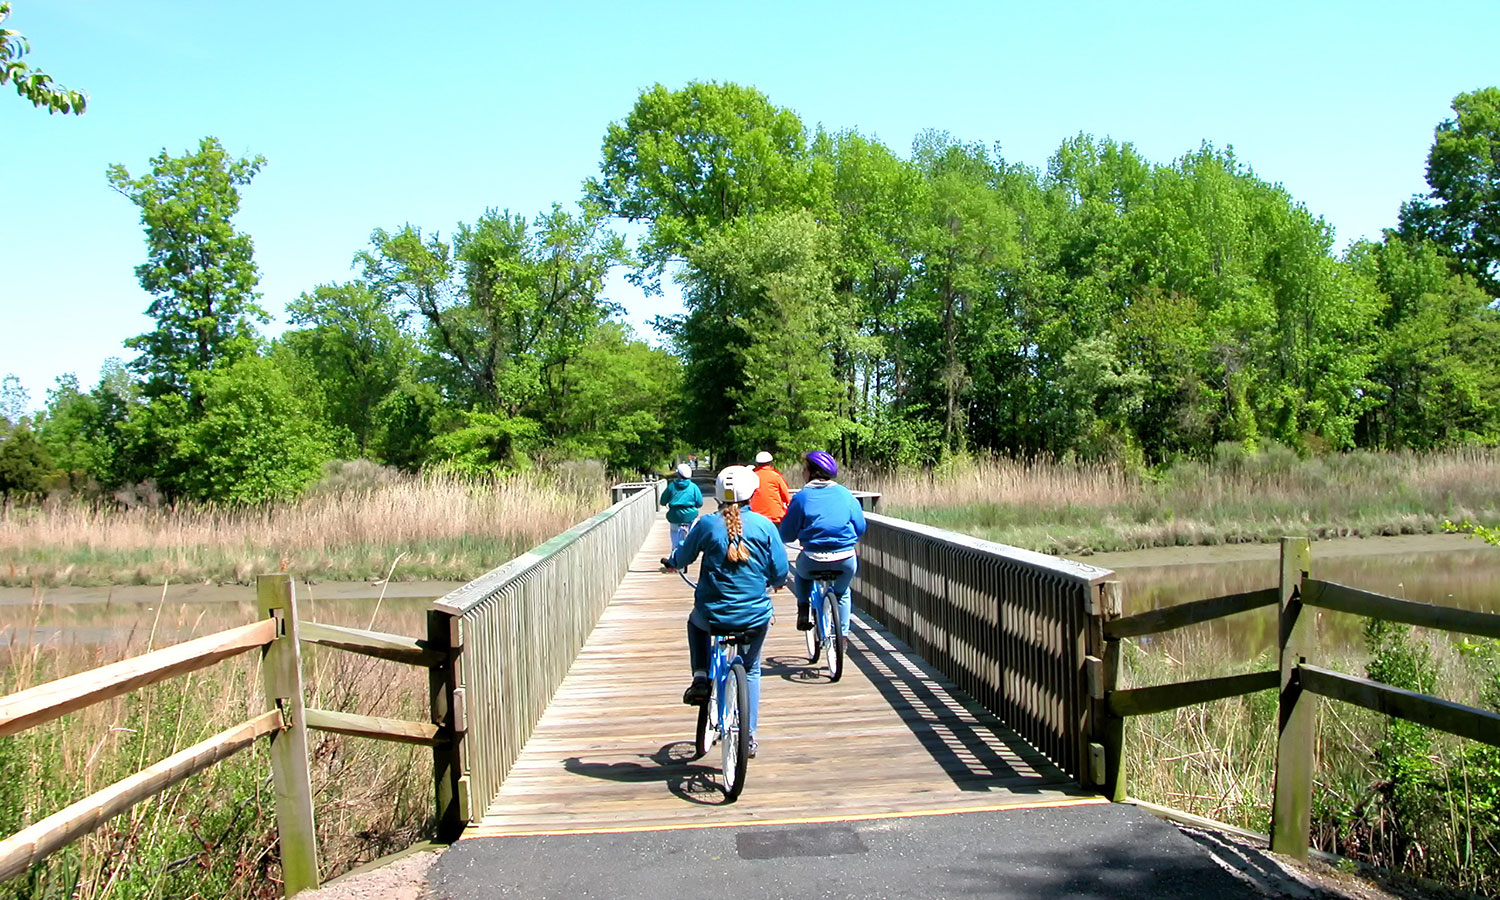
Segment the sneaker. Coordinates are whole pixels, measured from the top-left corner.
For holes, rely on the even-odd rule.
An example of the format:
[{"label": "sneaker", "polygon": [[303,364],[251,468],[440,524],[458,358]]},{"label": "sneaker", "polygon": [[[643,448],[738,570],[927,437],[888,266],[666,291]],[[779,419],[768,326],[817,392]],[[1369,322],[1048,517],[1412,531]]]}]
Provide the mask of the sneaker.
[{"label": "sneaker", "polygon": [[812,630],[813,626],[810,603],[807,605],[799,604],[797,610],[797,630],[802,631],[807,631]]},{"label": "sneaker", "polygon": [[701,706],[706,704],[711,692],[708,677],[694,677],[692,683],[683,695],[683,704]]},{"label": "sneaker", "polygon": [[757,757],[758,750],[758,743],[755,737],[752,736],[749,741],[747,757],[753,759]]}]

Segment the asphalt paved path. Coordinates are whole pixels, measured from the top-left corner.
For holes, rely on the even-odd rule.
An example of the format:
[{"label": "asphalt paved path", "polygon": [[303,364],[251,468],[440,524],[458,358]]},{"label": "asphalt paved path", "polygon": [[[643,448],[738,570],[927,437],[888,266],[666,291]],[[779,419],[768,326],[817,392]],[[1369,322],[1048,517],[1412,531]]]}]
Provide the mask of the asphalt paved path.
[{"label": "asphalt paved path", "polygon": [[970,813],[815,824],[683,829],[666,831],[484,838],[461,841],[442,854],[429,876],[431,895],[438,900],[489,900],[493,898],[609,898],[649,900],[724,896],[760,899],[875,898],[882,900],[957,898],[1121,898],[1245,900],[1267,896],[1216,863],[1205,846],[1171,824],[1131,806],[1115,804]]}]

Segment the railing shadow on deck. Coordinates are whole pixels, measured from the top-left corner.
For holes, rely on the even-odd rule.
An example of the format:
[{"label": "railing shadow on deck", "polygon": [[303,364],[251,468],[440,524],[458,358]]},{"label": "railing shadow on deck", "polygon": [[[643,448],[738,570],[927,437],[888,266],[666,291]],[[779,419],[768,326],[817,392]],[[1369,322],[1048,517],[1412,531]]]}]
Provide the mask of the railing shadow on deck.
[{"label": "railing shadow on deck", "polygon": [[[851,619],[851,637],[848,658],[889,704],[921,744],[960,790],[978,792],[1001,790],[1011,793],[1050,791],[1073,780],[989,712],[946,680],[944,676],[889,632],[855,614]],[[1025,775],[1017,766],[1030,768],[1037,774]]]}]

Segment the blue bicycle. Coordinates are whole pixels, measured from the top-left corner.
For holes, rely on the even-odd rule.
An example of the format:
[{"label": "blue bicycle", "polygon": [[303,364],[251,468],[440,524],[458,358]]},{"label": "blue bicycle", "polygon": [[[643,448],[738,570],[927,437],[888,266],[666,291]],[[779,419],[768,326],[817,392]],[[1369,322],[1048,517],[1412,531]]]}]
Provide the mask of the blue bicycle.
[{"label": "blue bicycle", "polygon": [[822,654],[831,682],[838,682],[842,676],[847,637],[840,626],[839,599],[832,591],[831,587],[838,574],[833,572],[817,572],[812,575],[813,582],[809,600],[813,617],[813,628],[805,632],[809,665],[816,665]]},{"label": "blue bicycle", "polygon": [[[749,699],[748,677],[739,647],[750,644],[751,634],[739,632],[713,636],[714,645],[709,660],[710,697],[698,710],[695,744],[698,759],[706,755],[714,743],[720,744],[722,785],[727,800],[734,801],[743,790],[750,753],[751,736],[748,721]],[[696,589],[696,585],[681,570],[675,570],[685,583]],[[670,567],[668,558],[660,561],[664,569]]]},{"label": "blue bicycle", "polygon": [[743,633],[715,635],[709,670],[711,694],[707,702],[699,707],[696,732],[696,750],[699,757],[704,756],[715,742],[721,747],[722,786],[727,799],[732,801],[740,795],[745,783],[750,751],[750,733],[747,720],[749,706],[748,679],[738,647],[749,644],[750,636]]}]

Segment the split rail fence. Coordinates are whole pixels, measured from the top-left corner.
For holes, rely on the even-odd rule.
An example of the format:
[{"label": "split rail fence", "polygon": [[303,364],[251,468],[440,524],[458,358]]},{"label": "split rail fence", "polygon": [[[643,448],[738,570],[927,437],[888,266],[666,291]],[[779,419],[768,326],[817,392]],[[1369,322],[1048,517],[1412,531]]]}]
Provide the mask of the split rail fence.
[{"label": "split rail fence", "polygon": [[[655,515],[654,486],[645,482],[607,510],[434,603],[427,616],[427,635],[419,638],[299,620],[294,582],[286,573],[257,577],[258,621],[0,697],[0,739],[98,703],[259,650],[267,711],[183,750],[73,804],[0,841],[0,882],[11,879],[119,814],[265,738],[269,745],[285,895],[320,885],[307,745],[308,729],[432,747],[436,838],[451,841],[480,809],[470,810],[471,780],[486,802],[494,793],[618,583]],[[308,643],[428,669],[430,719],[421,722],[310,708],[305,705],[300,644]]]},{"label": "split rail fence", "polygon": [[[1476,636],[1500,639],[1500,615],[1412,602],[1310,577],[1311,554],[1307,538],[1282,538],[1279,586],[1208,599],[1122,617],[1114,606],[1103,625],[1105,649],[1097,664],[1105,705],[1103,729],[1108,771],[1104,790],[1116,799],[1123,799],[1126,779],[1120,768],[1124,719],[1270,689],[1279,690],[1279,711],[1270,841],[1272,850],[1305,860],[1309,850],[1318,697],[1339,701],[1500,747],[1500,715],[1317,666],[1313,609],[1322,609]],[[1125,690],[1117,689],[1122,639],[1155,634],[1271,605],[1278,608],[1279,662],[1277,669]]]}]

